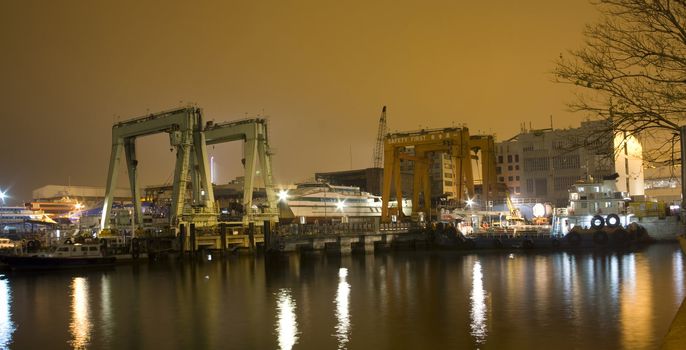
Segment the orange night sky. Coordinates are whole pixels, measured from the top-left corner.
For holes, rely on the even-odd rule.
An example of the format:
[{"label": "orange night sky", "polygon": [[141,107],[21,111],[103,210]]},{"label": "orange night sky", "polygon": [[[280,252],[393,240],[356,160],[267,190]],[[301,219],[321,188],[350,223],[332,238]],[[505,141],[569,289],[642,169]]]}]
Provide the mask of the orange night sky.
[{"label": "orange night sky", "polygon": [[[575,126],[586,116],[567,113],[565,103],[573,98],[571,87],[552,83],[553,62],[562,52],[581,46],[583,26],[597,19],[597,10],[586,1],[523,0],[519,1],[216,1],[5,1],[0,4],[0,59],[1,95],[0,124],[0,189],[9,189],[14,204],[31,199],[31,190],[49,184],[105,186],[113,122],[192,103],[204,109],[206,119],[221,121],[266,115],[270,121],[271,143],[276,153],[273,166],[278,184],[304,180],[315,172],[370,167],[380,109],[388,104],[389,131],[445,127],[465,123],[472,133],[494,133],[501,140],[515,135],[524,121],[536,128],[548,127],[551,114],[556,128]],[[166,135],[144,138],[139,143],[142,184],[160,184],[171,180],[173,157]],[[242,173],[238,145],[222,145],[209,149],[218,164],[219,182],[224,183]]]}]

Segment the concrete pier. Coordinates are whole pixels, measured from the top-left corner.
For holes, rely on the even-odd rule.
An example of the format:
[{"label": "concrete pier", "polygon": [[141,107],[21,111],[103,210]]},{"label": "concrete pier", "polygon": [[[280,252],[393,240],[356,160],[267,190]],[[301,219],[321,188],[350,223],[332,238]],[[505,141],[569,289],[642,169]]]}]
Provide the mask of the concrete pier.
[{"label": "concrete pier", "polygon": [[661,349],[666,350],[671,350],[684,349],[686,346],[686,298],[685,298],[673,321],[662,345]]}]

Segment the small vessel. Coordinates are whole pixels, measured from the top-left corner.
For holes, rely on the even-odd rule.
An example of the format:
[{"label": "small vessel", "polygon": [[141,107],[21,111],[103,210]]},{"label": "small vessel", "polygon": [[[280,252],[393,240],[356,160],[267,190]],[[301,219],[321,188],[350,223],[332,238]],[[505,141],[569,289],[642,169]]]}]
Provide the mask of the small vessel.
[{"label": "small vessel", "polygon": [[25,255],[9,255],[1,257],[0,259],[12,269],[16,270],[39,269],[57,269],[74,268],[97,267],[114,265],[116,258],[112,256],[105,256],[103,255],[99,244],[61,244],[54,247],[52,251],[48,253]]},{"label": "small vessel", "polygon": [[577,246],[587,241],[595,246],[604,246],[611,245],[621,247],[634,244],[650,243],[653,239],[644,225],[638,222],[629,208],[630,198],[628,193],[617,191],[615,186],[616,176],[609,176],[600,181],[587,180],[575,183],[569,190],[569,204],[567,208],[556,208],[552,220],[551,235],[561,237]]}]

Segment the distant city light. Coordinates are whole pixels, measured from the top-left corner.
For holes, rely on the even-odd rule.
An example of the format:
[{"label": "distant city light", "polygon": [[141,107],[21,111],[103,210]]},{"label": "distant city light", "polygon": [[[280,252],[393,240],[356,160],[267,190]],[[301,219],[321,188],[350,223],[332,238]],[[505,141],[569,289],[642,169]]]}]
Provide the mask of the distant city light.
[{"label": "distant city light", "polygon": [[288,199],[288,191],[286,190],[280,190],[278,193],[278,200],[280,201],[284,201]]}]

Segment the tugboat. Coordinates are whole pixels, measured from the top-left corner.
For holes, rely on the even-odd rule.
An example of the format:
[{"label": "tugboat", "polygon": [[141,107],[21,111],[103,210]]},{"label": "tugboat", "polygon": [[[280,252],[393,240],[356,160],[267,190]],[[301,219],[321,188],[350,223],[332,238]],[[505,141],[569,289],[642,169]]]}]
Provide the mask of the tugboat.
[{"label": "tugboat", "polygon": [[45,270],[54,269],[77,268],[95,267],[110,266],[115,264],[116,258],[112,256],[103,256],[100,244],[71,244],[65,243],[57,246],[49,253],[26,255],[10,255],[1,257],[2,261],[14,270],[21,270],[40,269]]},{"label": "tugboat", "polygon": [[565,208],[556,208],[551,231],[551,235],[562,237],[569,246],[579,246],[586,242],[591,243],[596,246],[626,246],[635,243],[647,243],[651,241],[646,229],[641,225],[631,220],[631,215],[627,210],[627,204],[630,199],[628,193],[616,191],[615,183],[617,174],[603,178],[600,182],[591,180],[578,182],[571,187],[569,195],[569,206]]}]

